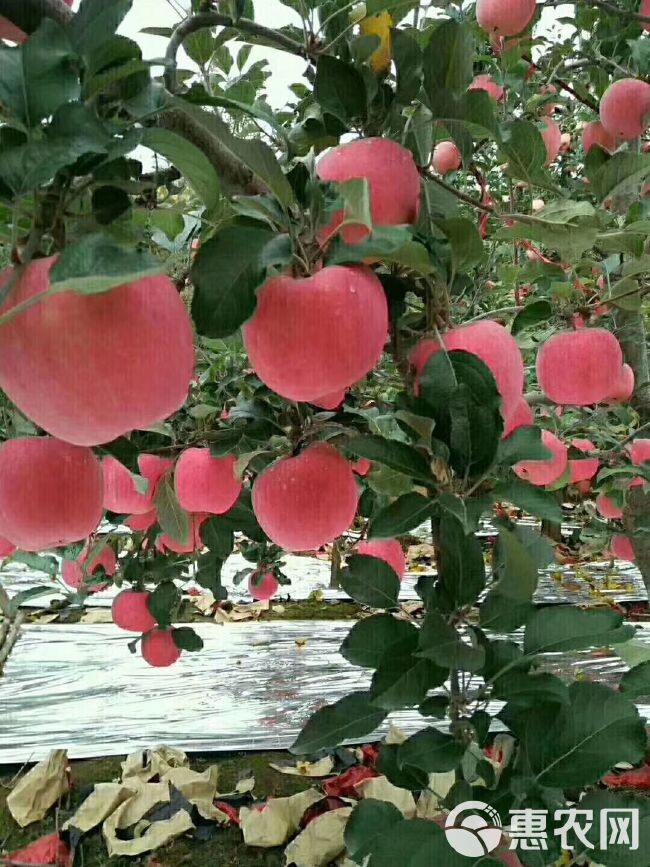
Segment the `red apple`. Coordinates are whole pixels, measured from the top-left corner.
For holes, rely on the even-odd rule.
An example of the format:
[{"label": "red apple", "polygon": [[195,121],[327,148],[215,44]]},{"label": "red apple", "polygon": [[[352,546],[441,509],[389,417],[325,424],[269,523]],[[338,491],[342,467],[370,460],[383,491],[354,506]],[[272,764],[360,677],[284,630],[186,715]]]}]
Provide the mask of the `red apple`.
[{"label": "red apple", "polygon": [[173,631],[168,629],[154,628],[143,637],[141,647],[142,656],[149,665],[153,667],[168,667],[177,662],[181,655],[181,651],[176,645],[173,638]]},{"label": "red apple", "polygon": [[209,448],[192,448],[184,450],[177,461],[174,476],[175,491],[179,503],[187,512],[199,512],[220,515],[229,511],[238,499],[242,489],[242,482],[235,477],[236,458],[233,454],[222,458],[212,457]]},{"label": "red apple", "polygon": [[144,591],[124,590],[113,599],[112,614],[114,624],[120,628],[130,632],[147,633],[156,627],[156,620],[149,611],[148,603],[151,593]]},{"label": "red apple", "polygon": [[432,165],[435,171],[441,175],[445,175],[460,168],[462,161],[462,155],[453,141],[444,141],[437,144],[433,150],[432,159]]},{"label": "red apple", "polygon": [[617,391],[621,381],[623,358],[621,347],[615,336],[604,329],[586,328],[574,331],[561,332],[554,335],[542,345],[537,358],[537,374],[539,385],[546,396],[556,403],[564,405],[586,406],[604,401]]},{"label": "red apple", "polygon": [[535,13],[536,7],[535,0],[477,0],[476,7],[476,16],[479,26],[488,33],[503,36],[513,36],[522,32],[530,23]]},{"label": "red apple", "polygon": [[630,140],[640,137],[648,127],[648,119],[650,119],[650,84],[640,79],[626,78],[613,82],[606,90],[600,102],[600,120],[604,129],[618,140]]},{"label": "red apple", "polygon": [[557,481],[565,474],[568,464],[568,451],[566,446],[552,431],[542,430],[542,443],[552,452],[552,457],[547,460],[539,460],[523,461],[517,464],[513,468],[516,475],[536,486],[544,486],[552,484]]},{"label": "red apple", "polygon": [[395,539],[390,540],[374,540],[359,542],[356,553],[363,555],[375,557],[384,561],[394,570],[400,580],[402,580],[406,571],[406,562],[403,550],[401,544]]}]

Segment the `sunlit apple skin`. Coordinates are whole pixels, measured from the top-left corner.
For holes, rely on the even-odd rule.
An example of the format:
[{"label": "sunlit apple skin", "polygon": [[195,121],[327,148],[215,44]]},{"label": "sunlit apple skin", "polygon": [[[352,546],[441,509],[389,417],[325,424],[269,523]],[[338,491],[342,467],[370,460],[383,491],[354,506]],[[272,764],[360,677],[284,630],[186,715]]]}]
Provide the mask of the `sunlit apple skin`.
[{"label": "sunlit apple skin", "polygon": [[115,458],[109,455],[102,458],[102,466],[104,485],[104,508],[117,514],[143,514],[151,509],[152,499],[149,493],[141,494],[136,488],[134,480],[128,468]]},{"label": "sunlit apple skin", "polygon": [[609,520],[620,520],[623,516],[623,510],[616,505],[610,498],[603,494],[600,494],[596,500],[596,508],[601,516]]},{"label": "sunlit apple skin", "polygon": [[[187,397],[194,366],[193,332],[188,313],[174,283],[167,276],[152,276],[95,295],[63,290],[42,299],[3,325],[0,346],[0,387],[25,415],[53,436],[76,445],[100,445],[137,429],[145,429],[177,412]],[[0,311],[4,315],[9,309],[49,290],[49,273],[57,257],[34,260],[15,283]],[[4,284],[11,274],[10,268],[0,275],[0,284]]]},{"label": "sunlit apple skin", "polygon": [[243,328],[244,345],[257,376],[271,389],[289,400],[309,402],[345,389],[363,378],[379,362],[388,333],[388,307],[382,284],[373,272],[364,267],[329,266],[309,277],[297,279],[287,276],[276,277],[266,282],[258,291],[256,311]]},{"label": "sunlit apple skin", "polygon": [[[390,139],[374,137],[354,141],[334,148],[319,159],[316,169],[319,178],[324,181],[341,182],[362,178],[368,181],[372,221],[374,226],[407,225],[417,223],[420,207],[420,176],[411,152]],[[346,244],[358,244],[368,236],[369,230],[360,224],[343,227],[341,234]],[[344,212],[340,211],[333,219],[329,225],[322,230],[322,239],[331,239],[337,232],[337,228],[344,220]]]},{"label": "sunlit apple skin", "polygon": [[144,636],[142,640],[141,649],[142,655],[144,659],[150,666],[160,668],[168,667],[177,662],[181,655],[181,652],[174,642],[171,630],[156,628]]},{"label": "sunlit apple skin", "polygon": [[437,144],[433,150],[432,159],[432,165],[435,171],[442,175],[445,175],[460,168],[462,161],[462,156],[457,146],[451,141],[444,141]]},{"label": "sunlit apple skin", "polygon": [[[573,484],[584,481],[590,481],[597,473],[600,466],[600,462],[598,458],[586,458],[582,459],[571,459],[569,463],[571,474],[570,482]],[[575,448],[584,452],[596,452],[596,447],[590,440],[584,439],[573,439],[570,444]]]},{"label": "sunlit apple skin", "polygon": [[619,141],[630,140],[640,137],[648,127],[648,122],[646,118],[650,117],[650,84],[639,79],[628,78],[618,80],[609,85],[600,102],[600,121],[605,130]]},{"label": "sunlit apple skin", "polygon": [[505,91],[504,87],[495,82],[490,74],[476,75],[471,84],[468,88],[468,90],[485,90],[491,98],[498,102],[502,101],[505,95]]},{"label": "sunlit apple skin", "polygon": [[400,543],[395,539],[390,540],[370,540],[359,543],[357,550],[358,554],[375,557],[384,561],[394,570],[400,580],[402,580],[406,572],[406,562],[403,550]]},{"label": "sunlit apple skin", "polygon": [[148,632],[156,627],[156,620],[149,611],[148,604],[151,594],[146,591],[124,590],[114,599],[112,607],[112,615],[114,624],[125,631],[144,633]]},{"label": "sunlit apple skin", "polygon": [[93,533],[102,518],[103,481],[100,463],[91,450],[65,443],[50,437],[24,437],[8,440],[0,446],[0,534],[22,551],[37,552],[62,546],[85,539]]},{"label": "sunlit apple skin", "polygon": [[209,448],[191,448],[183,451],[176,463],[174,477],[176,495],[182,508],[189,512],[202,512],[218,515],[228,512],[237,500],[242,490],[242,482],[235,477],[236,458],[233,454],[219,459],[212,456]]},{"label": "sunlit apple skin", "polygon": [[583,148],[586,154],[595,144],[608,152],[613,153],[617,148],[619,143],[616,137],[605,129],[600,121],[593,121],[586,124],[582,132],[582,140]]},{"label": "sunlit apple skin", "polygon": [[547,460],[539,460],[523,461],[512,467],[516,475],[536,486],[544,486],[552,484],[557,481],[565,474],[568,464],[568,451],[566,446],[552,431],[542,430],[542,443],[552,452],[552,457]]},{"label": "sunlit apple skin", "polygon": [[280,459],[261,473],[254,484],[252,495],[253,510],[262,528],[273,542],[288,551],[300,551],[315,550],[332,541],[350,528],[356,514],[359,492],[351,465],[329,444],[317,443],[308,447],[296,457]]},{"label": "sunlit apple skin", "polygon": [[540,130],[546,149],[547,156],[545,165],[549,165],[555,160],[559,153],[562,145],[562,136],[561,131],[557,123],[548,116],[542,121]]},{"label": "sunlit apple skin", "polygon": [[522,32],[530,23],[535,13],[536,7],[535,0],[477,0],[476,7],[476,16],[479,26],[488,33],[500,36],[513,36]]},{"label": "sunlit apple skin", "polygon": [[585,328],[575,331],[558,332],[543,344],[537,355],[537,376],[540,387],[546,396],[555,403],[565,405],[585,406],[605,401],[620,385],[623,363],[622,349],[616,337],[604,329]]}]

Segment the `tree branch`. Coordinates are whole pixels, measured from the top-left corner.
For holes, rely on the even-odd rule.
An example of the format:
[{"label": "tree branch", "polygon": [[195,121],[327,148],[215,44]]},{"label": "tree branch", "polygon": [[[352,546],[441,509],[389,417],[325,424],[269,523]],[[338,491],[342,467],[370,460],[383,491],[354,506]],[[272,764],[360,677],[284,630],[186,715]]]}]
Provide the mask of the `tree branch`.
[{"label": "tree branch", "polygon": [[498,215],[492,206],[484,204],[478,200],[458,190],[454,187],[431,173],[426,171],[421,172],[427,179],[432,181],[467,204],[480,210],[487,213]]},{"label": "tree branch", "polygon": [[74,13],[63,0],[0,0],[0,14],[8,19],[26,33],[30,34],[36,30],[45,16],[50,18],[62,25],[69,23]]},{"label": "tree branch", "polygon": [[265,27],[249,19],[241,18],[236,21],[230,17],[216,12],[204,12],[187,18],[176,27],[172,35],[167,49],[165,61],[166,65],[165,78],[165,83],[168,90],[173,93],[176,89],[177,54],[179,49],[186,38],[193,33],[218,26],[232,28],[239,31],[243,35],[257,36],[267,40],[280,50],[288,52],[308,60],[316,56],[309,49],[279,31]]}]

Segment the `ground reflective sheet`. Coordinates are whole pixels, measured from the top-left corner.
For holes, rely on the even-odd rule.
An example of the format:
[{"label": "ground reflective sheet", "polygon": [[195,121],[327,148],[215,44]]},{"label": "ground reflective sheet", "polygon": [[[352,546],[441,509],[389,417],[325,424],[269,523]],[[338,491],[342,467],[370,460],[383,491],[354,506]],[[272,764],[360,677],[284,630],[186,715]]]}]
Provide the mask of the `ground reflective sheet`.
[{"label": "ground reflective sheet", "polygon": [[[35,626],[25,627],[0,680],[0,764],[42,759],[54,747],[67,747],[72,758],[125,754],[136,749],[166,743],[191,751],[252,750],[287,748],[311,713],[323,704],[334,702],[352,690],[368,688],[371,673],[348,664],[337,652],[351,622],[296,621],[228,625],[196,624],[206,646],[199,654],[187,654],[171,669],[155,670],[127,650],[129,635],[109,625]],[[548,654],[547,665],[558,674],[614,683],[625,668],[620,658],[599,653]],[[415,711],[392,713],[389,719],[409,734],[430,723]],[[638,637],[650,644],[650,628],[639,627]],[[640,707],[643,715],[650,716],[650,707]]]}]

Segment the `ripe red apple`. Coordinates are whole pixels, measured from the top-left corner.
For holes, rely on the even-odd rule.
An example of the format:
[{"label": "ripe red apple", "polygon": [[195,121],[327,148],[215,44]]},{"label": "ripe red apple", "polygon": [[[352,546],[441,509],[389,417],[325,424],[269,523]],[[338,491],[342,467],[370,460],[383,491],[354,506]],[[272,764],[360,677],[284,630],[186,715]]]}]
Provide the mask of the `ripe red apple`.
[{"label": "ripe red apple", "polygon": [[238,499],[242,489],[242,482],[235,477],[235,469],[236,459],[234,455],[218,458],[212,456],[209,448],[191,448],[183,451],[176,464],[174,476],[175,491],[179,504],[188,512],[199,512],[220,515],[229,511]]},{"label": "ripe red apple", "polygon": [[128,469],[122,463],[112,456],[105,456],[102,460],[102,466],[104,486],[104,498],[103,505],[106,510],[119,514],[143,514],[151,509],[152,499],[150,493],[142,494],[137,491],[133,477]]},{"label": "ripe red apple", "polygon": [[560,143],[560,153],[564,154],[570,152],[572,148],[572,136],[568,133],[562,133]]},{"label": "ripe red apple", "polygon": [[646,438],[636,438],[630,445],[628,450],[630,458],[635,465],[640,465],[650,460],[650,439]]},{"label": "ripe red apple", "polygon": [[351,526],[356,512],[358,497],[358,489],[351,466],[332,445],[316,442],[295,457],[280,459],[261,473],[253,485],[252,500],[254,512],[262,528],[273,542],[288,551],[303,551],[317,549],[337,538]]},{"label": "ripe red apple", "polygon": [[[374,226],[387,226],[417,223],[420,205],[420,179],[418,170],[411,153],[396,142],[386,138],[367,138],[354,141],[334,148],[319,159],[316,169],[319,179],[330,182],[342,182],[362,178],[368,179],[372,221]],[[368,236],[368,229],[363,225],[343,227],[342,238],[348,244],[358,244]],[[323,238],[330,239],[344,219],[344,212],[340,211],[322,233]]]},{"label": "ripe red apple", "polygon": [[196,552],[200,550],[204,547],[200,532],[202,525],[209,516],[205,513],[195,513],[189,515],[190,531],[189,539],[187,543],[180,543],[166,534],[162,534],[157,540],[156,544],[156,548],[163,553],[169,550],[179,554],[187,554]]},{"label": "ripe red apple", "polygon": [[177,662],[181,655],[181,651],[176,645],[173,638],[173,630],[159,628],[155,628],[142,637],[141,650],[144,659],[151,667],[168,667]]},{"label": "ripe red apple", "polygon": [[[458,327],[444,334],[443,339],[447,351],[462,350],[476,355],[489,367],[496,381],[497,388],[502,397],[504,406],[504,414],[508,416],[522,397],[524,381],[524,366],[520,350],[516,341],[507,329],[492,320],[483,320],[478,322]],[[419,378],[428,360],[434,352],[440,351],[441,345],[434,339],[424,339],[410,352],[409,361],[416,369],[416,389],[418,388]]]},{"label": "ripe red apple", "polygon": [[149,483],[148,495],[153,499],[159,482],[166,473],[171,470],[174,464],[173,460],[146,453],[143,453],[138,456],[138,465],[140,473]]},{"label": "ripe red apple", "polygon": [[[600,466],[600,462],[598,458],[586,458],[584,459],[573,459],[569,461],[571,476],[570,480],[572,484],[590,480],[596,475]],[[592,452],[596,451],[596,447],[590,440],[584,439],[573,439],[570,445],[579,450],[585,452]]]},{"label": "ripe red apple", "polygon": [[621,380],[623,360],[621,347],[615,336],[604,329],[586,328],[575,331],[560,332],[554,335],[542,345],[537,358],[537,376],[540,387],[546,396],[556,403],[564,405],[586,406],[604,401],[618,389]]},{"label": "ripe red apple", "polygon": [[551,117],[545,117],[541,123],[540,130],[546,149],[547,157],[545,165],[550,165],[556,158],[559,154],[562,142],[562,135],[558,125]]},{"label": "ripe red apple", "polygon": [[[645,17],[650,18],[650,0],[641,0],[639,11],[639,15],[640,14]],[[650,23],[644,22],[642,24],[643,29],[650,32]]]},{"label": "ripe red apple", "polygon": [[254,572],[250,577],[248,583],[248,590],[253,599],[257,601],[267,601],[275,595],[279,587],[279,583],[276,577],[270,572]]},{"label": "ripe red apple", "polygon": [[631,540],[628,536],[618,534],[612,537],[610,545],[611,553],[616,559],[625,560],[631,562],[635,562],[636,556]]},{"label": "ripe red apple", "polygon": [[[0,16],[0,40],[6,40],[17,43],[22,43],[26,41],[27,35],[24,31],[4,16]],[[74,0],[65,0],[65,2],[70,8],[72,5]]]},{"label": "ripe red apple", "polygon": [[536,5],[535,0],[477,0],[476,7],[476,16],[479,26],[488,33],[503,36],[513,36],[522,32],[531,21],[535,13]]},{"label": "ripe red apple", "polygon": [[[539,89],[539,94],[544,96],[549,95],[557,95],[557,88],[552,84],[544,84]],[[558,106],[552,102],[547,102],[541,107],[540,113],[544,116],[552,116],[555,110]]]},{"label": "ripe red apple", "polygon": [[[100,294],[82,294],[68,290],[47,297],[2,326],[0,349],[0,386],[24,414],[52,435],[76,445],[96,445],[110,441],[134,429],[147,428],[175,412],[186,400],[194,364],[192,326],[185,306],[173,282],[163,275],[126,284]],[[49,290],[49,273],[56,257],[33,261],[14,285],[0,313]],[[11,274],[10,268],[0,275],[0,284],[4,284]]]},{"label": "ripe red apple", "polygon": [[287,399],[299,401],[313,401],[331,393],[345,389],[364,377],[380,359],[387,336],[388,316],[386,297],[379,279],[368,268],[329,266],[307,278],[297,279],[287,276],[276,277],[266,282],[258,291],[256,312],[243,328],[244,344],[255,372],[266,385]]},{"label": "ripe red apple", "polygon": [[153,527],[157,520],[157,511],[155,508],[143,514],[135,514],[128,517],[124,522],[129,528],[135,532],[146,532],[152,527]]},{"label": "ripe red apple", "polygon": [[640,137],[648,127],[648,118],[650,118],[650,84],[639,79],[627,78],[615,81],[606,90],[600,102],[600,120],[605,130],[619,140],[630,140]]},{"label": "ripe red apple", "polygon": [[17,550],[15,545],[8,540],[0,537],[0,559],[8,557],[12,554]]},{"label": "ripe red apple", "polygon": [[460,168],[462,161],[462,155],[453,141],[444,141],[437,144],[433,150],[432,159],[432,165],[435,171],[441,175],[445,175]]},{"label": "ripe red apple", "polygon": [[90,449],[79,447],[48,437],[27,437],[8,440],[0,446],[0,534],[24,551],[37,552],[69,544],[88,537],[97,527],[102,517],[103,482],[100,463]]},{"label": "ripe red apple", "polygon": [[495,82],[490,74],[481,74],[476,76],[468,88],[468,90],[484,90],[488,93],[490,97],[497,101],[502,101],[505,94],[505,88]]},{"label": "ripe red apple", "polygon": [[346,390],[341,390],[321,397],[315,400],[311,401],[312,403],[320,408],[327,410],[334,410],[339,408],[345,399],[346,395]]},{"label": "ripe red apple", "polygon": [[596,500],[596,509],[602,517],[612,520],[620,520],[623,516],[623,510],[616,505],[612,499],[602,493]]},{"label": "ripe red apple", "polygon": [[633,395],[635,387],[635,378],[633,370],[628,364],[624,364],[622,368],[621,375],[617,387],[613,393],[608,396],[608,401],[614,403],[622,403],[628,401]]},{"label": "ripe red apple", "polygon": [[552,452],[552,458],[545,460],[523,461],[512,467],[516,475],[536,486],[547,486],[557,481],[565,474],[568,464],[568,451],[566,446],[552,431],[542,430],[542,444]]},{"label": "ripe red apple", "polygon": [[616,136],[608,132],[599,121],[593,121],[586,124],[582,132],[582,142],[585,153],[588,153],[591,147],[598,145],[606,151],[612,153],[617,149],[618,143]]},{"label": "ripe red apple", "polygon": [[360,458],[355,462],[351,465],[354,472],[361,477],[365,477],[370,471],[372,467],[372,463],[368,460],[364,458]]},{"label": "ripe red apple", "polygon": [[114,598],[112,609],[112,616],[114,624],[120,628],[130,632],[147,633],[156,627],[156,621],[150,612],[148,606],[148,601],[151,595],[148,591],[124,590]]},{"label": "ripe red apple", "polygon": [[518,428],[524,426],[531,426],[534,422],[534,412],[526,400],[522,397],[512,405],[512,409],[510,413],[504,417],[504,430],[501,438],[505,438]]},{"label": "ripe red apple", "polygon": [[92,547],[96,549],[94,554],[90,556],[91,547],[87,546],[77,560],[63,560],[62,567],[62,579],[70,587],[77,589],[84,587],[91,593],[102,591],[109,585],[105,583],[92,586],[85,584],[87,577],[91,577],[101,567],[107,575],[113,576],[117,569],[117,559],[115,553],[109,545],[104,545],[98,550],[96,545]]},{"label": "ripe red apple", "polygon": [[375,557],[384,561],[394,570],[400,580],[402,580],[406,571],[406,562],[403,550],[401,544],[395,539],[390,540],[373,540],[360,542],[357,548],[357,554]]}]

